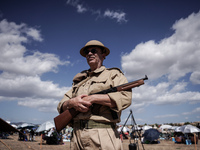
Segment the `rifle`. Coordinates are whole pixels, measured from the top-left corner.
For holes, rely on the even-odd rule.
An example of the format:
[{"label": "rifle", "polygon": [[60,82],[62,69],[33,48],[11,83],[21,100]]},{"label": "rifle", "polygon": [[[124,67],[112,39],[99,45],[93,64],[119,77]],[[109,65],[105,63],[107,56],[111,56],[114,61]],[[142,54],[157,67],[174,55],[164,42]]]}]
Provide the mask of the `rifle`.
[{"label": "rifle", "polygon": [[[57,132],[59,132],[69,124],[75,116],[79,114],[81,112],[74,110],[76,109],[72,108],[66,110],[56,117],[55,116],[54,121]],[[126,91],[144,84],[144,80],[148,80],[148,78],[146,74],[144,78],[134,81],[127,83],[114,87],[107,89],[93,94],[105,94],[109,93],[122,91]],[[102,105],[97,104],[93,104],[92,114],[98,115],[99,110],[101,106]],[[116,116],[112,116],[115,118],[116,118]]]}]

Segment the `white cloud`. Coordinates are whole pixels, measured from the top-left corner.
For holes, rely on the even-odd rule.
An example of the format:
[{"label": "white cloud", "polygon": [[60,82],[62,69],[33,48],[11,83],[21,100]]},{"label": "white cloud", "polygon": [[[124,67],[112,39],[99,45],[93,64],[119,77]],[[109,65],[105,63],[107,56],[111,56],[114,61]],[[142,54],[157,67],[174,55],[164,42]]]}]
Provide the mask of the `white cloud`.
[{"label": "white cloud", "polygon": [[24,98],[22,97],[45,98],[56,98],[54,99],[62,98],[64,92],[65,92],[69,89],[65,87],[62,88],[55,84],[51,81],[41,81],[40,77],[38,76],[32,77],[34,76],[23,76],[10,74],[6,73],[2,73],[0,76],[0,88],[1,96],[9,97]]},{"label": "white cloud", "polygon": [[40,77],[43,74],[49,72],[58,72],[58,65],[67,65],[71,62],[67,61],[61,61],[57,55],[49,53],[42,53],[38,51],[31,52],[22,44],[28,43],[32,40],[42,42],[43,40],[40,33],[37,29],[30,27],[23,23],[19,25],[13,22],[9,22],[6,20],[2,20],[0,23],[0,86],[0,101],[11,100],[17,100],[19,105],[36,108],[41,111],[45,111],[50,110],[56,111],[56,107],[59,100],[63,97],[63,93],[69,90],[70,87],[60,87],[56,84],[51,81],[42,81]]},{"label": "white cloud", "polygon": [[185,115],[198,114],[200,113],[200,107],[197,108],[196,107],[193,111],[189,112],[185,112],[181,114]]},{"label": "white cloud", "polygon": [[200,70],[199,66],[200,62],[199,55],[200,57],[200,20],[200,12],[196,14],[191,14],[188,18],[179,20],[171,27],[176,31],[173,35],[169,37],[164,39],[157,43],[154,41],[146,41],[148,42],[138,44],[132,51],[131,53],[122,56],[122,69],[126,72],[126,76],[130,79],[134,78],[138,78],[142,75],[147,74],[150,79],[157,79],[164,76],[168,78],[169,81],[175,81],[179,79],[189,73],[192,73],[191,79],[192,81],[196,80],[199,81],[199,77],[194,74],[199,74]]},{"label": "white cloud", "polygon": [[[200,94],[199,90],[193,91],[188,90],[189,83],[187,80],[182,78],[190,75],[190,81],[193,83],[200,84],[200,80],[199,76],[200,68],[199,66],[200,62],[200,21],[200,12],[196,14],[192,14],[187,18],[178,20],[173,26],[175,33],[169,37],[164,39],[157,43],[153,40],[138,44],[130,53],[122,56],[122,68],[125,72],[126,77],[130,80],[140,78],[146,74],[147,74],[150,80],[144,81],[147,83],[138,88],[133,89],[133,98],[131,108],[136,112],[144,112],[146,107],[149,105],[177,105],[186,103],[189,104],[200,104]],[[155,118],[171,117],[167,115],[168,116],[158,116]]]},{"label": "white cloud", "polygon": [[78,4],[77,7],[77,12],[82,13],[87,11],[87,9],[82,6],[84,5]]},{"label": "white cloud", "polygon": [[66,4],[70,5],[76,8],[78,13],[83,13],[87,11],[88,11],[86,7],[82,6],[84,5],[80,3],[80,0],[67,0]]},{"label": "white cloud", "polygon": [[168,118],[175,117],[179,117],[179,115],[177,114],[168,114],[166,115],[158,115],[154,117],[157,118]]},{"label": "white cloud", "polygon": [[113,19],[116,19],[118,23],[127,22],[126,18],[125,17],[126,15],[127,14],[121,11],[117,12],[119,11],[115,11],[107,10],[105,11],[103,16],[106,17]]},{"label": "white cloud", "polygon": [[138,113],[145,112],[145,108],[150,105],[169,105],[167,106],[183,104],[185,103],[194,104],[200,103],[200,93],[198,92],[186,91],[187,87],[187,84],[184,82],[179,82],[172,84],[168,82],[162,82],[156,85],[157,86],[149,85],[148,84],[148,80],[145,85],[140,86],[139,88],[135,88],[133,89],[132,98],[132,104],[130,107],[130,109],[132,109],[136,112]]},{"label": "white cloud", "polygon": [[27,30],[27,35],[33,38],[34,40],[39,41],[43,41],[43,40],[40,35],[40,32],[37,30],[33,28],[29,28],[28,32]]},{"label": "white cloud", "polygon": [[78,5],[80,1],[81,0],[67,0],[66,4],[74,6],[74,7]]},{"label": "white cloud", "polygon": [[56,108],[57,108],[58,103],[63,97],[63,93],[64,93],[70,89],[72,87],[60,87],[56,84],[55,84],[51,81],[41,81],[40,77],[24,76],[18,76],[15,78],[6,79],[0,77],[0,101],[18,101],[18,105],[24,106],[26,107],[35,108],[39,110],[39,111],[48,112],[57,112]]},{"label": "white cloud", "polygon": [[[0,69],[5,71],[6,72],[18,74],[23,75],[33,76],[38,75],[42,75],[43,73],[50,72],[57,72],[57,69],[58,65],[66,65],[70,63],[67,61],[63,62],[59,60],[58,56],[57,56],[54,54],[46,53],[42,53],[37,51],[32,54],[33,55],[22,56],[24,54],[23,49],[25,49],[23,46],[21,46],[12,45],[9,49],[8,52],[4,53],[1,57],[4,58],[0,60]],[[21,51],[23,53],[19,54],[20,56],[15,56],[15,54],[20,53],[16,51]],[[9,51],[13,51],[13,53],[9,55],[5,53],[11,53]],[[3,56],[7,55],[7,59]],[[22,49],[23,50],[20,50],[20,46]]]},{"label": "white cloud", "polygon": [[[131,105],[136,111],[139,110],[140,111],[150,104],[159,105],[176,105],[185,103],[194,104],[200,103],[200,95],[199,91],[189,91],[187,87],[189,83],[186,81],[181,81],[186,75],[190,75],[190,81],[197,84],[200,84],[200,80],[199,76],[200,68],[199,66],[200,62],[200,21],[200,12],[196,14],[192,14],[187,18],[178,20],[173,26],[175,33],[171,36],[162,40],[158,44],[153,41],[147,41],[147,42],[138,44],[132,51],[131,53],[122,56],[122,67],[125,72],[126,77],[130,80],[137,79],[146,74],[147,74],[152,85],[148,84],[150,82],[145,80],[146,84],[140,87],[133,90],[133,104]],[[182,79],[179,81],[177,80]]]},{"label": "white cloud", "polygon": [[18,25],[12,22],[8,22],[7,20],[4,20],[0,22],[0,32],[1,30],[0,37],[0,70],[11,73],[18,74],[22,75],[22,74],[31,76],[40,75],[44,73],[49,72],[51,71],[56,72],[58,64],[59,65],[66,65],[70,63],[67,61],[60,61],[58,57],[54,54],[47,53],[43,53],[36,51],[37,52],[32,52],[32,56],[31,54],[27,55],[26,54],[28,51],[30,53],[23,44],[24,42],[28,42],[28,37],[32,37],[33,39],[39,41],[43,41],[38,30],[32,28],[28,28],[25,24]]},{"label": "white cloud", "polygon": [[72,6],[76,8],[78,13],[82,13],[89,12],[92,14],[96,14],[98,18],[107,18],[114,19],[118,22],[116,23],[124,23],[128,21],[126,18],[126,13],[120,10],[118,11],[110,10],[108,9],[104,11],[104,13],[101,12],[100,9],[94,9],[90,7],[85,7],[85,5],[79,0],[69,0],[65,3]]},{"label": "white cloud", "polygon": [[58,100],[52,99],[36,99],[28,98],[30,99],[22,100],[18,101],[18,105],[32,108],[35,108],[42,112],[57,112],[57,106],[59,102]]},{"label": "white cloud", "polygon": [[192,73],[190,77],[190,81],[194,84],[200,84],[200,71],[196,71]]}]

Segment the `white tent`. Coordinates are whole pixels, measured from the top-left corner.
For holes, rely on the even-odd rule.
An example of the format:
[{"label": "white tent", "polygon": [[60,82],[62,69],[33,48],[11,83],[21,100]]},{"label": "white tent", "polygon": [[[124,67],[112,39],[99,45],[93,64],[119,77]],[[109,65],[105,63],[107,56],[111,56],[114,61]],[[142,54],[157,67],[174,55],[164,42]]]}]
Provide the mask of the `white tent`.
[{"label": "white tent", "polygon": [[169,129],[173,127],[170,125],[161,125],[159,128],[163,130],[164,129]]},{"label": "white tent", "polygon": [[38,132],[46,131],[52,128],[55,128],[55,125],[53,121],[47,121],[43,123],[38,127],[39,128],[35,131]]},{"label": "white tent", "polygon": [[142,130],[147,130],[153,127],[147,125],[145,126],[144,127],[143,125]]},{"label": "white tent", "polygon": [[31,123],[23,123],[19,125],[18,124],[17,129],[28,128],[30,129],[31,128],[35,127],[35,125]]},{"label": "white tent", "polygon": [[181,127],[182,126],[179,126],[175,128],[174,131],[177,132],[182,132]]},{"label": "white tent", "polygon": [[124,126],[125,127],[122,126],[118,128],[117,131],[120,132],[121,132],[121,131],[123,127],[123,132],[126,133],[124,132],[130,131],[130,129]]},{"label": "white tent", "polygon": [[142,128],[136,125],[131,129],[134,131],[138,131],[142,129]]},{"label": "white tent", "polygon": [[172,127],[168,129],[173,130],[174,130],[178,127],[180,126],[172,126]]},{"label": "white tent", "polygon": [[13,126],[15,128],[17,128],[17,125],[13,124],[10,125]]},{"label": "white tent", "polygon": [[185,126],[181,126],[180,129],[183,133],[195,133],[200,132],[200,129],[194,126],[190,125],[183,125]]},{"label": "white tent", "polygon": [[170,125],[161,125],[159,128],[162,133],[167,133],[167,131],[169,128],[170,130],[172,126]]}]

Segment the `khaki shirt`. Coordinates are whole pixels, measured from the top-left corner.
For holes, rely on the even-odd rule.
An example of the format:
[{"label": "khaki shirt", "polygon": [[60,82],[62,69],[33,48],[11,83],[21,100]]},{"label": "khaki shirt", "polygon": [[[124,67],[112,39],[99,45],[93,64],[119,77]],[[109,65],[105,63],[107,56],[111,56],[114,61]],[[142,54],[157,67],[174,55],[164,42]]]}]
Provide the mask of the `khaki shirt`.
[{"label": "khaki shirt", "polygon": [[[114,68],[108,69],[103,66],[93,71],[95,72],[89,72],[89,70],[78,73],[75,77],[74,76],[72,89],[70,90],[65,94],[63,99],[59,103],[57,108],[59,113],[62,113],[61,107],[64,102],[72,98],[82,94],[88,94],[88,95],[117,86],[128,82],[126,78],[123,74],[118,68]],[[121,111],[131,105],[132,94],[131,90],[129,91],[125,91],[109,93],[108,94],[111,100],[115,101],[116,105],[117,105],[116,108],[112,108],[112,110],[116,111],[118,115],[118,119],[113,119],[111,114],[110,111],[111,108],[107,106],[101,106],[100,110],[99,115],[94,115],[89,111],[85,113],[79,113],[74,119],[74,120],[85,119],[89,119],[101,122],[116,122],[114,123],[120,122]]]}]

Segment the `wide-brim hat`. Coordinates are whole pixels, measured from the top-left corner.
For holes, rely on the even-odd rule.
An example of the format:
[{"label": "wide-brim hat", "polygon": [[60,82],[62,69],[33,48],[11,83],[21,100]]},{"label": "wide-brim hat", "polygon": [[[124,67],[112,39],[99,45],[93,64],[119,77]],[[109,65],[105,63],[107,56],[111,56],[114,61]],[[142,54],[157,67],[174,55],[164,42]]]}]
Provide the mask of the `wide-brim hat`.
[{"label": "wide-brim hat", "polygon": [[107,57],[108,54],[109,56],[110,50],[108,48],[103,45],[104,44],[99,41],[95,40],[90,40],[92,41],[87,42],[84,47],[80,50],[80,54],[84,57],[86,57],[85,52],[84,54],[84,49],[88,47],[95,46],[104,48],[105,51],[104,51]]}]

